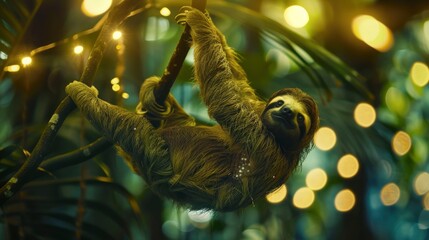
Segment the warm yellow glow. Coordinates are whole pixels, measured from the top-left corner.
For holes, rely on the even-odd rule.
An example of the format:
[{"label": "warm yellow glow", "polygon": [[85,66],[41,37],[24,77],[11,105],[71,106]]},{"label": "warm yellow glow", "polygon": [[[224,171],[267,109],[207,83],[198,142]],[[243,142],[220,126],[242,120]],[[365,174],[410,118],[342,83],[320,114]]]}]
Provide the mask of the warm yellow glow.
[{"label": "warm yellow glow", "polygon": [[86,15],[90,17],[93,17],[102,14],[108,10],[112,4],[112,0],[84,0],[82,3],[81,8],[82,12]]},{"label": "warm yellow glow", "polygon": [[84,49],[83,46],[79,45],[75,46],[73,50],[75,54],[79,55],[80,54],[82,53]]},{"label": "warm yellow glow", "polygon": [[415,191],[418,195],[422,195],[428,192],[429,190],[429,173],[427,172],[422,172],[415,178],[414,183],[414,189]]},{"label": "warm yellow glow", "polygon": [[323,188],[326,184],[328,179],[328,177],[326,173],[323,169],[319,168],[315,168],[308,173],[306,177],[306,186],[312,190],[319,190]]},{"label": "warm yellow glow", "polygon": [[411,138],[406,132],[400,131],[394,135],[394,136],[392,140],[392,146],[393,150],[397,155],[402,156],[408,153],[411,148],[412,144]]},{"label": "warm yellow glow", "polygon": [[356,107],[354,111],[354,118],[356,122],[358,125],[366,128],[369,127],[375,122],[376,118],[376,112],[375,110],[370,104],[366,103],[359,103]]},{"label": "warm yellow glow", "polygon": [[12,65],[4,67],[4,71],[7,72],[18,72],[20,70],[20,66],[16,64],[14,65]]},{"label": "warm yellow glow", "polygon": [[429,81],[429,69],[427,65],[421,62],[415,62],[412,67],[410,72],[410,76],[413,83],[416,85],[420,87],[424,87]]},{"label": "warm yellow glow", "polygon": [[356,202],[354,193],[350,190],[348,189],[344,189],[346,190],[343,190],[338,193],[337,194],[334,201],[335,207],[338,211],[342,212],[346,212],[351,210],[354,207],[355,203]]},{"label": "warm yellow glow", "polygon": [[347,154],[340,158],[337,165],[337,170],[340,176],[344,178],[350,178],[356,175],[359,169],[359,162],[356,157],[351,154]]},{"label": "warm yellow glow", "polygon": [[24,57],[21,59],[21,62],[24,66],[25,67],[31,64],[32,62],[32,58],[28,56]]},{"label": "warm yellow glow", "polygon": [[129,94],[124,92],[123,94],[122,92],[122,98],[124,99],[128,99],[129,98]]},{"label": "warm yellow glow", "polygon": [[274,204],[279,203],[285,199],[287,194],[287,189],[285,185],[286,184],[284,184],[279,187],[279,188],[274,191],[270,193],[266,196],[267,201]]},{"label": "warm yellow glow", "polygon": [[315,196],[314,192],[310,189],[306,187],[305,187],[298,189],[295,193],[295,194],[293,198],[293,202],[294,206],[295,206],[302,209],[310,207],[314,201],[315,197]]},{"label": "warm yellow glow", "polygon": [[114,33],[113,31],[112,38],[115,40],[117,40],[121,38],[122,36],[122,32],[120,31],[115,31]]},{"label": "warm yellow glow", "polygon": [[116,92],[120,90],[120,85],[119,84],[115,84],[113,85],[112,86],[112,90]]},{"label": "warm yellow glow", "polygon": [[284,13],[284,17],[287,24],[295,28],[301,28],[305,26],[309,21],[309,16],[307,10],[303,7],[298,5],[294,5],[287,8]]},{"label": "warm yellow glow", "polygon": [[429,192],[427,193],[426,193],[423,199],[423,205],[425,210],[429,210]]},{"label": "warm yellow glow", "polygon": [[326,151],[327,151],[331,149],[335,146],[336,142],[336,135],[334,131],[331,128],[327,127],[321,127],[316,133],[314,137],[314,142],[315,146],[321,150]]},{"label": "warm yellow glow", "polygon": [[121,81],[120,80],[118,77],[116,77],[112,79],[111,82],[112,85],[117,84]]},{"label": "warm yellow glow", "polygon": [[361,15],[357,17],[352,21],[352,30],[356,37],[364,42],[368,45],[379,51],[384,52],[388,50],[392,47],[394,39],[391,30],[382,23],[373,17],[368,15]]},{"label": "warm yellow glow", "polygon": [[160,10],[160,14],[163,16],[167,17],[171,15],[171,13],[170,9],[166,8],[168,7],[164,7]]},{"label": "warm yellow glow", "polygon": [[397,203],[400,197],[400,191],[399,187],[396,184],[392,183],[388,183],[390,184],[386,184],[382,189],[380,193],[380,198],[382,202],[385,206],[389,206],[393,205]]}]

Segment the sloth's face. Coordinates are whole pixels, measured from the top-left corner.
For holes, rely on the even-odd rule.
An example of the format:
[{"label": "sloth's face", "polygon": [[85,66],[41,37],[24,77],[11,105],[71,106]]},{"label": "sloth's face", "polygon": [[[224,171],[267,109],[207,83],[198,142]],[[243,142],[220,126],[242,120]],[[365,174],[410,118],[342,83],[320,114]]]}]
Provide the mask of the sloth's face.
[{"label": "sloth's face", "polygon": [[296,148],[309,131],[311,126],[311,121],[305,105],[294,96],[290,95],[279,95],[281,96],[274,97],[267,105],[262,115],[262,120],[267,129],[272,133],[285,149],[296,149]]}]

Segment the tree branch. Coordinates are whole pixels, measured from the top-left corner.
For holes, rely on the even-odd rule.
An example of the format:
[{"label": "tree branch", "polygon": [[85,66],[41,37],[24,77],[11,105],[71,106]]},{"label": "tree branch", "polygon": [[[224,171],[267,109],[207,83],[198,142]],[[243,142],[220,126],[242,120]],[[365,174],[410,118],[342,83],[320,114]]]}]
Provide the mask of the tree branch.
[{"label": "tree branch", "polygon": [[[174,82],[178,75],[188,52],[190,48],[189,44],[192,40],[190,34],[190,28],[187,24],[183,32],[174,52],[161,78],[157,87],[154,92],[156,103],[163,106],[166,99]],[[193,7],[201,11],[205,11],[207,0],[192,0],[192,7]]]},{"label": "tree branch", "polygon": [[[71,111],[75,109],[75,106],[70,97],[66,97],[60,104],[55,111],[48,123],[38,142],[32,152],[29,158],[9,180],[7,183],[0,188],[0,206],[16,193],[25,183],[25,179],[28,179],[37,169],[46,154],[49,146],[51,146],[58,131],[62,125],[65,119]],[[97,70],[99,66],[105,50],[111,38],[113,32],[127,17],[140,1],[136,0],[123,0],[109,12],[108,16],[90,54],[85,68],[80,80],[90,86],[92,83]]]},{"label": "tree branch", "polygon": [[93,142],[85,146],[79,148],[70,152],[55,156],[51,158],[47,159],[40,164],[40,168],[49,172],[71,166],[76,165],[90,159],[113,145],[108,139],[104,137],[100,137],[100,138]]}]

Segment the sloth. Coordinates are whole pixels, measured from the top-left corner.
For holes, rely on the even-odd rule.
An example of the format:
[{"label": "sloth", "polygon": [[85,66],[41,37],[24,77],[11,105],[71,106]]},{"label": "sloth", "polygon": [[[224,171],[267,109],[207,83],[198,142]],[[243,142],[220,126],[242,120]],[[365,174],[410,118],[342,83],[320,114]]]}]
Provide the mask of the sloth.
[{"label": "sloth", "polygon": [[[150,77],[143,82],[139,94],[140,99],[135,113],[105,102],[97,97],[97,90],[75,80],[66,87],[66,92],[94,127],[114,143],[128,156],[135,171],[140,174],[151,189],[159,195],[173,200],[176,204],[195,210],[233,211],[253,204],[258,199],[280,187],[294,171],[311,148],[313,137],[319,125],[318,108],[313,98],[297,88],[287,88],[277,91],[266,102],[259,98],[250,86],[244,71],[239,65],[237,55],[227,44],[224,36],[213,23],[208,14],[190,7],[184,7],[175,19],[180,25],[188,24],[191,29],[192,44],[194,48],[194,78],[200,89],[202,100],[207,106],[209,115],[218,123],[213,126],[197,125],[192,117],[187,114],[170,93],[163,105],[156,104],[154,93],[159,81],[159,77]],[[150,121],[159,121],[161,126],[155,127]]]}]

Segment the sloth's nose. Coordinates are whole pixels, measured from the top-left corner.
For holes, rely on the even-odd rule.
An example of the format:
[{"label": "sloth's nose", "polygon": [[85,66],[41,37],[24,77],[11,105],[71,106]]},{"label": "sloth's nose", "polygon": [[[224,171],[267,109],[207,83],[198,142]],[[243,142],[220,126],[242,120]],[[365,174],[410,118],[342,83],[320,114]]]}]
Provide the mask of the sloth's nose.
[{"label": "sloth's nose", "polygon": [[281,110],[281,114],[289,118],[293,117],[294,113],[289,107],[283,107]]}]

